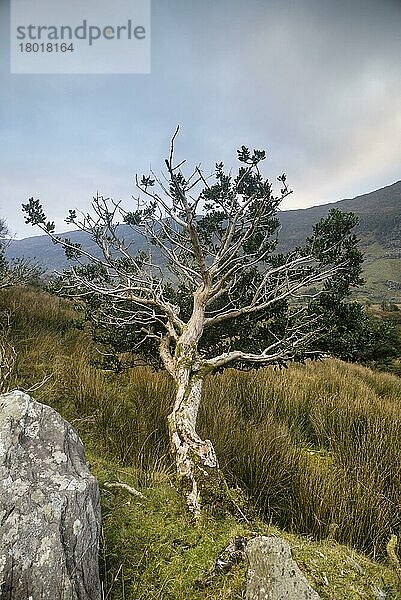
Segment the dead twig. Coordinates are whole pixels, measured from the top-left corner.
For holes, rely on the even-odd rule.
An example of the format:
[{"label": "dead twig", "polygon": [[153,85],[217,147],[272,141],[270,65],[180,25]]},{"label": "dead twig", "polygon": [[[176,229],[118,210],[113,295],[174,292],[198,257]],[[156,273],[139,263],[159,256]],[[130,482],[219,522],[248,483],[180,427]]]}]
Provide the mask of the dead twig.
[{"label": "dead twig", "polygon": [[227,573],[236,565],[243,561],[245,557],[245,549],[248,542],[247,538],[240,536],[236,536],[220,554],[217,559],[214,566],[208,573],[204,579],[195,581],[194,586],[197,589],[204,589],[212,584],[216,577]]},{"label": "dead twig", "polygon": [[116,482],[104,482],[104,487],[108,489],[117,488],[125,489],[127,491],[132,495],[143,498],[145,498],[145,497],[141,492],[130,486],[124,483]]}]

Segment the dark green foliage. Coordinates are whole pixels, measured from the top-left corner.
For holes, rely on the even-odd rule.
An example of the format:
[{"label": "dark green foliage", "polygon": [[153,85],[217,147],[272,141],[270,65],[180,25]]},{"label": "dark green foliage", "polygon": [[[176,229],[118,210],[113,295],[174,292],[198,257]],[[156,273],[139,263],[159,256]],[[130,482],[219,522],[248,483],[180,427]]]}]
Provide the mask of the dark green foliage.
[{"label": "dark green foliage", "polygon": [[329,266],[331,265],[341,267],[338,271],[325,282],[326,291],[339,300],[349,295],[351,287],[363,283],[361,277],[363,256],[358,246],[358,239],[352,231],[358,222],[358,217],[352,213],[343,213],[337,209],[332,209],[326,218],[321,219],[313,228],[313,235],[306,240],[305,251],[310,251],[321,264]]},{"label": "dark green foliage", "polygon": [[30,198],[27,204],[23,204],[22,207],[23,211],[28,215],[25,219],[26,224],[39,225],[43,225],[46,231],[50,233],[53,233],[55,229],[55,225],[54,222],[46,221],[46,216],[40,203],[39,199]]},{"label": "dark green foliage", "polygon": [[[313,350],[320,350],[348,360],[358,360],[352,340],[356,338],[362,339],[368,326],[361,328],[361,321],[352,317],[346,318],[340,308],[346,313],[363,309],[358,305],[344,302],[352,287],[361,283],[360,277],[362,256],[357,246],[358,241],[352,230],[357,220],[355,216],[335,210],[317,224],[305,247],[297,249],[298,254],[312,253],[322,265],[344,264],[344,268],[326,281],[326,292],[316,301],[310,302],[310,313],[320,317],[312,326],[316,331],[320,327],[321,331],[309,344],[302,346],[293,358],[302,361],[306,351],[308,357],[313,358]],[[275,302],[269,307],[256,313],[244,314],[205,329],[199,344],[200,353],[210,356],[234,350],[256,353],[261,352],[278,338],[283,338],[287,330],[300,324],[302,318],[287,298]],[[117,357],[119,353],[135,352],[134,362],[142,359],[156,367],[160,366],[157,341],[150,339],[143,341],[143,335],[130,325],[122,324],[116,327],[119,313],[129,310],[129,303],[122,303],[116,308],[115,304],[108,306],[102,298],[87,297],[87,317],[94,327],[95,339],[105,345],[109,353],[106,360],[122,368],[121,362]],[[235,289],[223,294],[211,304],[208,314],[222,310],[225,306],[230,305],[240,308],[249,305],[255,290],[262,281],[266,270],[284,265],[293,253],[281,254],[273,252],[277,239],[270,237],[279,229],[274,208],[266,221],[263,234],[266,239],[264,248],[266,255],[259,265],[249,268],[245,266],[237,277]],[[212,245],[212,240],[224,233],[225,215],[220,215],[217,210],[212,210],[197,221],[199,236],[205,245]],[[192,296],[185,285],[168,282],[164,288],[165,297],[172,303],[180,307],[180,316],[186,322],[192,313]],[[301,281],[315,272],[316,264],[298,270],[292,279]],[[111,329],[98,313],[108,313],[110,321],[114,317],[114,325]],[[330,344],[328,340],[337,339],[338,327],[343,329],[342,343]],[[278,279],[272,274],[271,283],[272,290],[278,283]],[[152,331],[162,333],[162,327],[156,322]],[[125,365],[131,366],[133,362],[124,356]],[[236,367],[249,368],[246,364],[237,363]],[[285,361],[277,360],[277,364],[285,365]],[[379,337],[385,328],[378,328]],[[317,343],[316,339],[322,335],[322,341]],[[254,239],[255,248],[260,240]],[[219,187],[217,196],[223,192]],[[306,323],[303,331],[309,330]]]},{"label": "dark green foliage", "polygon": [[395,323],[390,319],[376,317],[367,313],[361,304],[356,302],[338,302],[335,296],[321,297],[314,305],[314,311],[320,312],[325,323],[325,329],[318,343],[318,349],[347,361],[356,362],[372,362],[387,364],[393,359],[401,355],[401,338]]},{"label": "dark green foliage", "polygon": [[[333,210],[316,224],[305,244],[291,252],[281,253],[276,251],[280,226],[277,214],[282,199],[289,194],[285,174],[278,177],[281,188],[279,197],[274,195],[271,183],[261,173],[260,164],[265,158],[265,152],[242,147],[238,152],[239,167],[236,173],[226,172],[223,163],[216,164],[214,178],[207,181],[198,169],[188,178],[167,159],[168,181],[165,185],[152,176],[143,176],[137,183],[145,198],[134,211],[126,211],[119,203],[97,196],[94,200],[94,216],[86,215],[81,223],[73,209],[65,220],[86,232],[101,250],[102,258],[93,257],[78,244],[54,235],[54,223],[47,220],[40,202],[32,198],[23,207],[27,222],[37,225],[63,247],[68,258],[74,259],[76,265],[57,283],[60,294],[80,296],[86,306],[86,321],[91,323],[95,339],[104,343],[106,364],[120,370],[124,364],[141,361],[160,367],[159,350],[160,339],[171,326],[171,311],[178,315],[184,325],[188,323],[194,308],[194,294],[208,285],[211,291],[206,304],[205,325],[197,347],[201,357],[208,358],[232,351],[261,356],[268,347],[277,348],[275,362],[283,366],[287,360],[302,360],[316,350],[315,340],[328,322],[322,320],[320,302],[310,301],[309,287],[317,286],[322,303],[329,297],[340,303],[349,295],[350,289],[360,283],[362,257],[353,229],[357,222],[355,215]],[[149,243],[148,251],[136,252],[120,237],[118,216]],[[155,192],[156,182],[168,197],[166,201]],[[237,359],[236,366],[246,368],[248,362]],[[175,339],[172,335],[170,351],[174,353]]]},{"label": "dark green foliage", "polygon": [[[321,333],[314,347],[319,350],[347,361],[356,362],[379,362],[385,364],[401,354],[401,341],[395,325],[391,320],[378,318],[368,314],[360,303],[348,299],[353,285],[362,284],[361,274],[363,257],[357,246],[358,241],[352,231],[359,220],[351,213],[345,214],[335,209],[329,212],[328,218],[321,220],[314,228],[314,235],[307,240],[307,247],[313,248],[322,262],[333,264],[347,256],[347,264],[325,283],[326,292],[310,302],[309,309],[313,314],[319,315]],[[344,255],[339,259],[337,251],[338,245],[342,246]],[[344,229],[347,233],[344,237]]]}]

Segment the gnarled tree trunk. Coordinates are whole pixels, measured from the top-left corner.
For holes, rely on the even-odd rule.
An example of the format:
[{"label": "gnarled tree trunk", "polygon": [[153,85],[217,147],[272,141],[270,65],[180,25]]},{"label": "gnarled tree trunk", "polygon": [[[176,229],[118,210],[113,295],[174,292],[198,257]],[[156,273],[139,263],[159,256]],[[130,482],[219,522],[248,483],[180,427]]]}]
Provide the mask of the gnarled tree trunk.
[{"label": "gnarled tree trunk", "polygon": [[184,486],[188,506],[195,516],[199,515],[202,491],[213,485],[217,484],[220,476],[217,458],[214,448],[210,440],[202,440],[196,431],[196,423],[201,397],[203,375],[198,372],[193,372],[190,366],[179,367],[176,373],[177,393],[173,409],[168,418],[170,438],[172,449],[176,462],[177,472]]}]

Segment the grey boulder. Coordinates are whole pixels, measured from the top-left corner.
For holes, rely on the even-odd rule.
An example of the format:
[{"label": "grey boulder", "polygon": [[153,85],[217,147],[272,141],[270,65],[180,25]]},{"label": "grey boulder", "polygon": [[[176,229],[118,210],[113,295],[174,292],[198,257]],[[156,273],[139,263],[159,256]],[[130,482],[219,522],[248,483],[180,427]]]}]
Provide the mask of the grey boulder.
[{"label": "grey boulder", "polygon": [[320,596],[312,589],[298,566],[292,558],[290,546],[286,541],[280,538],[260,536],[253,539],[247,544],[246,553],[249,564],[245,600],[319,600]]},{"label": "grey boulder", "polygon": [[0,600],[99,600],[101,595],[98,565],[98,550],[100,526],[100,514],[99,491],[97,481],[90,473],[84,457],[83,444],[71,426],[52,408],[37,402],[23,392],[16,391],[0,396]]}]

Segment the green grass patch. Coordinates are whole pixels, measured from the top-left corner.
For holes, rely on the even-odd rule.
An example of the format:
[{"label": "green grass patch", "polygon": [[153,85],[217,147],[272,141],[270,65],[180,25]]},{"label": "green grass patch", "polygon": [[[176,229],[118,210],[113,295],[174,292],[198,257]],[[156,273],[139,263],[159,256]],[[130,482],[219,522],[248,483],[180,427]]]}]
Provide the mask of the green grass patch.
[{"label": "green grass patch", "polygon": [[[232,516],[213,517],[206,512],[202,521],[195,528],[175,487],[167,436],[166,417],[170,410],[175,388],[167,375],[141,368],[119,376],[98,370],[90,363],[97,351],[88,334],[74,328],[74,306],[36,290],[17,288],[0,293],[0,309],[11,311],[12,339],[19,356],[9,387],[28,390],[35,398],[56,408],[78,431],[85,443],[88,459],[100,483],[103,514],[102,572],[106,599],[240,599],[244,588],[245,566],[239,566],[204,590],[197,590],[193,584],[211,569],[219,554],[236,534],[252,535],[254,531],[288,538],[298,561],[323,599],[375,598],[374,587],[387,591],[389,598],[395,598],[395,577],[385,565],[385,548],[391,534],[400,534],[401,462],[401,380],[393,375],[334,360],[292,366],[282,371],[271,368],[250,372],[230,370],[206,380],[198,426],[202,435],[213,441],[223,470],[231,486],[240,486],[252,507],[250,525],[241,524]],[[104,488],[105,481],[121,481],[141,490],[146,498],[137,498],[122,490]],[[337,523],[336,542],[326,540],[332,524]]]}]

